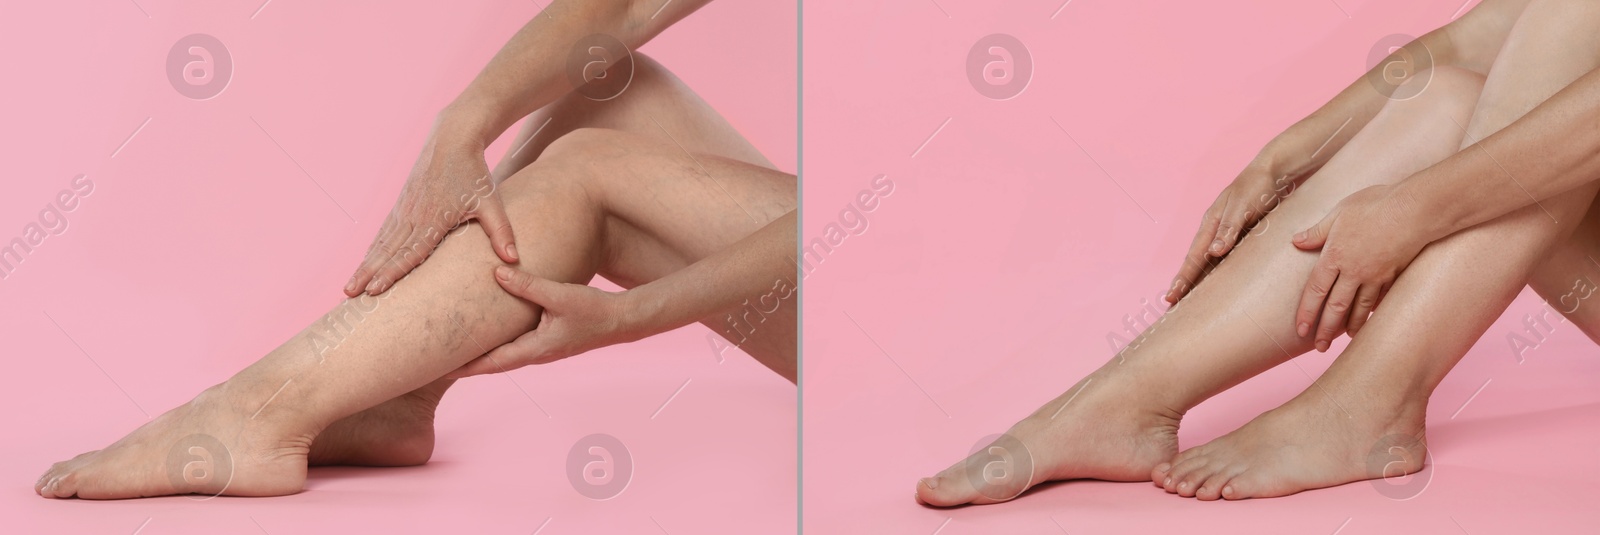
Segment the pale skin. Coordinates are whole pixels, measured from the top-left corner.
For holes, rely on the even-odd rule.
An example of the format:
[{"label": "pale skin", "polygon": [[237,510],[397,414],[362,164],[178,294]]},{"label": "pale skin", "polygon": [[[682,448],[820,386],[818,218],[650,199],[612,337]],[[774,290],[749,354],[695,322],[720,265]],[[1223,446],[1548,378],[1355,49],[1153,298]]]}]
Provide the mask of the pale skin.
[{"label": "pale skin", "polygon": [[[1422,39],[1433,51],[1434,62],[1410,81],[1413,98],[1391,101],[1360,79],[1323,108],[1273,141],[1211,209],[1168,299],[1178,304],[1117,357],[1011,428],[997,445],[1033,462],[1032,474],[986,479],[969,467],[994,460],[980,453],[916,484],[916,500],[935,507],[1008,501],[1042,481],[1086,478],[1119,481],[1151,481],[1171,493],[1204,500],[1260,498],[1422,470],[1427,455],[1424,419],[1430,393],[1524,286],[1530,285],[1553,303],[1579,279],[1600,280],[1600,266],[1579,261],[1600,251],[1600,210],[1591,208],[1600,184],[1580,178],[1583,158],[1541,167],[1500,150],[1521,138],[1529,149],[1594,153],[1594,146],[1547,148],[1574,138],[1527,140],[1540,126],[1521,126],[1519,120],[1559,122],[1565,114],[1543,112],[1541,105],[1577,107],[1556,95],[1600,66],[1600,5],[1564,0],[1490,1]],[[1357,324],[1347,305],[1342,316],[1358,334],[1328,370],[1299,396],[1221,438],[1180,452],[1176,432],[1185,412],[1211,396],[1307,351],[1325,348],[1345,327],[1298,318],[1306,288],[1323,255],[1296,233],[1314,227],[1343,202],[1360,203],[1375,188],[1398,190],[1441,165],[1463,165],[1486,147],[1524,183],[1541,182],[1540,206],[1505,207],[1498,216],[1485,209],[1448,219],[1461,227],[1424,244],[1388,287],[1379,307]],[[1275,190],[1272,177],[1298,177],[1292,192],[1251,215],[1249,205],[1234,212],[1230,198],[1256,199]],[[1567,316],[1592,336],[1600,326],[1591,305]],[[1395,229],[1377,215],[1363,215],[1372,228]],[[1487,138],[1504,139],[1482,148],[1473,145]],[[1324,306],[1306,307],[1317,321]],[[1316,158],[1310,152],[1331,138]],[[1342,243],[1337,228],[1330,243]]]},{"label": "pale skin", "polygon": [[[524,149],[502,162],[494,191],[521,255],[519,264],[508,264],[476,221],[440,238],[436,251],[376,297],[358,294],[249,367],[107,447],[54,465],[36,482],[35,491],[47,498],[113,499],[192,493],[266,497],[301,491],[308,466],[330,464],[401,466],[425,463],[433,451],[433,410],[455,378],[545,362],[699,322],[792,382],[796,376],[796,297],[773,288],[798,281],[794,261],[797,189],[796,177],[777,171],[720,116],[659,64],[637,53],[633,84],[618,98],[599,103],[571,93],[555,99],[532,116],[515,144]],[[168,453],[196,434],[214,438],[232,459],[229,482],[198,482],[169,477]],[[584,285],[598,273],[628,290],[611,294]],[[767,303],[752,317],[747,302]],[[764,320],[753,329],[738,322]],[[545,118],[554,119],[534,136]]]}]

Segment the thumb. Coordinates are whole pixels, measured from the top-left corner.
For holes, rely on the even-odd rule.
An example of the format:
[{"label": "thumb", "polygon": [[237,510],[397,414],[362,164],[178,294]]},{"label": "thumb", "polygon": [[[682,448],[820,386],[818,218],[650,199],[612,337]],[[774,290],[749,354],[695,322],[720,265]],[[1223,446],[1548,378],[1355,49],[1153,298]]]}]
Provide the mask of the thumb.
[{"label": "thumb", "polygon": [[498,195],[492,194],[482,200],[474,215],[488,236],[492,248],[501,259],[508,263],[516,263],[519,259],[515,246],[515,241],[510,220]]},{"label": "thumb", "polygon": [[547,309],[560,308],[561,283],[535,276],[508,266],[498,266],[495,271],[495,277],[500,286],[509,293]]},{"label": "thumb", "polygon": [[1299,248],[1305,250],[1316,250],[1321,248],[1326,242],[1333,225],[1340,211],[1336,207],[1335,210],[1327,215],[1317,224],[1295,235],[1292,242]]}]

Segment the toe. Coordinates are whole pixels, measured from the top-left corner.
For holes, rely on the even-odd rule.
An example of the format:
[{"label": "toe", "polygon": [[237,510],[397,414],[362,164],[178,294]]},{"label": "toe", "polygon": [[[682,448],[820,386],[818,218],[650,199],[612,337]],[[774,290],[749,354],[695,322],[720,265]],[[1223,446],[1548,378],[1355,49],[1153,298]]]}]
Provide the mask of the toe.
[{"label": "toe", "polygon": [[1231,479],[1224,483],[1221,489],[1220,494],[1223,499],[1230,500],[1235,500],[1242,499],[1246,496],[1243,496],[1235,485],[1235,479]]},{"label": "toe", "polygon": [[1163,480],[1163,486],[1166,491],[1170,493],[1179,493],[1179,487],[1184,482],[1187,475],[1192,471],[1204,465],[1204,459],[1192,455],[1191,457],[1175,462],[1172,468]]},{"label": "toe", "polygon": [[947,507],[972,503],[980,496],[962,477],[949,477],[944,473],[935,476],[919,480],[916,490],[916,495],[919,501],[927,505],[938,507]]},{"label": "toe", "polygon": [[1231,480],[1226,486],[1231,488],[1231,492],[1224,493],[1230,499],[1271,498],[1285,496],[1309,488],[1315,488],[1286,481],[1279,477],[1275,478],[1262,470],[1245,471]]},{"label": "toe", "polygon": [[76,496],[79,479],[77,470],[67,471],[57,476],[50,485],[52,494],[58,498],[68,498]]},{"label": "toe", "polygon": [[1230,500],[1272,497],[1282,496],[1290,493],[1277,488],[1269,481],[1263,480],[1264,472],[1259,470],[1245,470],[1232,478],[1223,486],[1223,497]]},{"label": "toe", "polygon": [[1216,464],[1207,462],[1188,472],[1177,486],[1178,494],[1185,497],[1193,497],[1197,496],[1202,486],[1216,471]]},{"label": "toe", "polygon": [[1164,486],[1164,481],[1172,467],[1172,462],[1164,462],[1157,465],[1152,469],[1151,476],[1151,480],[1154,485],[1160,487]]},{"label": "toe", "polygon": [[55,467],[54,464],[51,468],[46,470],[36,481],[34,487],[35,493],[43,497],[45,488],[53,476],[55,471]]},{"label": "toe", "polygon": [[43,497],[52,499],[65,497],[58,493],[59,484],[63,476],[60,474],[52,476],[43,487],[41,491],[41,496]]},{"label": "toe", "polygon": [[1211,501],[1216,500],[1222,497],[1222,490],[1233,475],[1233,470],[1229,467],[1225,467],[1214,471],[1200,484],[1199,488],[1196,492],[1195,497],[1204,501]]}]

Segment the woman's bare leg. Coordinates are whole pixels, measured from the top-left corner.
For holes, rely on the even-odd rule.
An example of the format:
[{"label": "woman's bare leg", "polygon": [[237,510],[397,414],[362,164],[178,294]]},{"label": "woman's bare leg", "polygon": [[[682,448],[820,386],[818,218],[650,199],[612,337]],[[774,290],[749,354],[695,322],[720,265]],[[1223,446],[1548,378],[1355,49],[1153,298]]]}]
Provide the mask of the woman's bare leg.
[{"label": "woman's bare leg", "polygon": [[998,444],[1011,458],[1031,461],[1032,471],[1010,467],[1016,477],[983,479],[983,467],[995,458],[983,451],[916,485],[918,500],[936,506],[1003,501],[1019,495],[1026,487],[1048,480],[1087,478],[1120,481],[1149,481],[1154,467],[1176,455],[1179,418],[1201,401],[1312,348],[1311,339],[1297,337],[1292,313],[1318,255],[1296,249],[1291,242],[1292,234],[1317,222],[1345,196],[1371,185],[1395,182],[1456,152],[1480,89],[1482,77],[1462,69],[1435,69],[1429,88],[1410,100],[1391,102],[1314,176],[1292,193],[1195,289],[1112,360],[1011,428]]},{"label": "woman's bare leg", "polygon": [[[1592,340],[1600,345],[1600,201],[1592,203],[1578,229],[1539,264],[1530,280],[1530,285],[1567,321],[1574,324]],[[1555,329],[1552,324],[1541,336]]]},{"label": "woman's bare leg", "polygon": [[[1371,478],[1392,477],[1422,469],[1425,456],[1424,418],[1429,395],[1522,289],[1533,270],[1577,228],[1600,186],[1585,186],[1451,236],[1427,247],[1396,281],[1378,311],[1335,363],[1302,394],[1226,436],[1178,455],[1169,469],[1155,471],[1169,491],[1205,499],[1271,497]],[[1462,146],[1483,139],[1518,118],[1575,79],[1600,65],[1600,4],[1568,0],[1538,0],[1526,8],[1491,70]]]},{"label": "woman's bare leg", "polygon": [[680,144],[689,152],[713,154],[763,167],[775,168],[770,162],[713,108],[666,68],[648,56],[634,51],[635,75],[625,91],[615,98],[597,102],[574,91],[525,118],[512,146],[494,170],[496,178],[508,177],[538,158],[549,144],[572,131],[583,128],[602,128],[631,132],[658,138],[663,142]]},{"label": "woman's bare leg", "polygon": [[[308,453],[317,435],[332,422],[419,388],[535,326],[539,308],[505,293],[491,277],[498,262],[482,232],[468,227],[444,240],[433,256],[381,297],[363,297],[347,302],[223,384],[208,389],[192,401],[162,415],[106,449],[55,464],[35,487],[45,497],[121,498],[197,492],[260,496],[296,493],[304,482]],[[713,242],[731,243],[793,208],[794,177],[711,155],[691,156],[674,147],[623,133],[587,130],[573,133],[547,148],[547,156],[518,172],[501,190],[522,250],[528,251],[520,268],[553,280],[584,283],[598,271],[645,274],[658,259],[619,252],[636,249],[618,241],[637,237],[613,231],[620,220],[655,233],[661,249],[689,255],[715,250]],[[717,187],[704,182],[700,168],[723,179]],[[754,212],[730,209],[735,198]]]},{"label": "woman's bare leg", "polygon": [[[605,128],[643,135],[697,154],[711,154],[771,169],[773,165],[697,94],[663,66],[643,54],[634,53],[634,79],[619,97],[597,102],[574,91],[530,115],[493,173],[498,181],[506,179],[536,160],[552,142],[580,128]],[[437,405],[454,380],[443,379],[331,424],[313,443],[309,458],[312,465],[406,466],[422,464],[430,458],[434,445],[433,419]],[[774,369],[795,367],[793,363],[783,364],[784,357],[772,351],[785,345],[766,332],[756,337],[743,348]],[[653,241],[638,242],[640,247],[656,247]],[[716,333],[726,331],[726,325],[711,326]],[[650,281],[675,268],[645,278]],[[670,265],[682,264],[683,258],[676,258]],[[674,257],[658,250],[655,256]],[[730,243],[713,242],[717,249]],[[666,269],[668,264],[657,264],[657,269]]]}]

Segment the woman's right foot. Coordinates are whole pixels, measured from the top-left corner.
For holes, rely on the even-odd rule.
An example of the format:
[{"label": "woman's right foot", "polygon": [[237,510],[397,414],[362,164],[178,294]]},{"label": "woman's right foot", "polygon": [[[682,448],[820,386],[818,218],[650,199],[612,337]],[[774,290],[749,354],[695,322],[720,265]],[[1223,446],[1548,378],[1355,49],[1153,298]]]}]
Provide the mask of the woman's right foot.
[{"label": "woman's right foot", "polygon": [[1181,412],[1148,401],[1152,397],[1128,381],[1094,374],[1017,424],[990,445],[932,477],[917,481],[916,500],[924,504],[943,507],[970,504],[989,504],[1011,500],[1036,484],[1054,480],[1093,479],[1116,481],[1148,481],[1153,467],[1172,458],[1177,452],[1177,433]]}]

